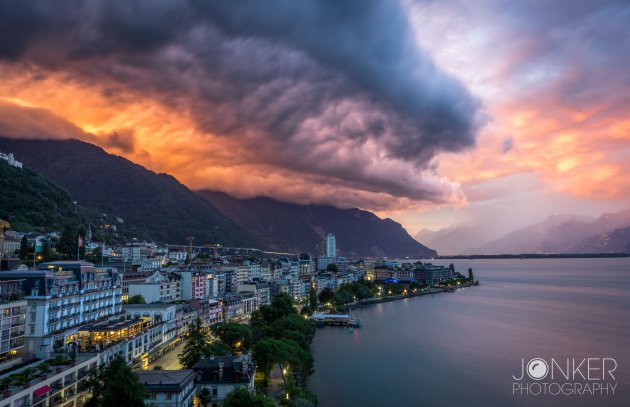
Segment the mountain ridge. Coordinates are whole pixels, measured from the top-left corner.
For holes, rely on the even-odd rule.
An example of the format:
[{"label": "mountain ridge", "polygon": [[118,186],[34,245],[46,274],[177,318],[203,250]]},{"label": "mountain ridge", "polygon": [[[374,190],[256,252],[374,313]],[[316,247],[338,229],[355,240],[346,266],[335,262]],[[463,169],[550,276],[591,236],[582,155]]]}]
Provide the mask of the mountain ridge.
[{"label": "mountain ridge", "polygon": [[232,219],[259,239],[265,241],[274,249],[297,250],[309,250],[314,253],[324,253],[323,242],[325,233],[330,232],[336,234],[338,251],[345,256],[402,257],[412,256],[431,257],[437,255],[436,251],[428,248],[412,238],[400,224],[388,218],[382,219],[370,212],[355,208],[341,209],[327,205],[301,205],[288,203],[265,197],[242,199],[232,197],[222,192],[206,190],[196,192],[207,199]]},{"label": "mountain ridge", "polygon": [[394,257],[417,256],[436,256],[436,252],[415,241],[400,224],[390,219],[381,219],[370,212],[357,209],[341,209],[323,205],[303,206],[277,201],[270,198],[254,198],[250,200],[241,200],[222,193],[214,193],[215,202],[189,189],[170,174],[153,172],[125,158],[108,153],[99,147],[76,139],[60,140],[36,140],[0,138],[0,150],[13,152],[24,164],[66,189],[78,203],[99,213],[108,213],[122,218],[126,229],[136,234],[139,239],[156,240],[161,242],[184,244],[187,236],[194,236],[196,244],[220,243],[225,246],[235,245],[282,251],[310,251],[320,255],[324,232],[337,233],[339,252],[351,256],[385,256]]}]

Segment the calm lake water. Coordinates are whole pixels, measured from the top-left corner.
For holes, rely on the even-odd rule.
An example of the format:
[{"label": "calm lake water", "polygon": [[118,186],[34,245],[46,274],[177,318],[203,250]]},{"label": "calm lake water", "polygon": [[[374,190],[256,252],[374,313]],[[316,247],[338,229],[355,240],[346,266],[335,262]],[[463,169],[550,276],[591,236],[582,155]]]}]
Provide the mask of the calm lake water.
[{"label": "calm lake water", "polygon": [[[351,333],[346,329],[333,327],[319,328],[313,344],[316,371],[309,380],[309,388],[317,394],[321,406],[455,406],[534,406],[630,406],[630,259],[457,260],[452,262],[463,275],[470,266],[482,285],[457,291],[375,305],[357,310],[364,326]],[[617,386],[614,395],[602,396],[582,395],[532,396],[513,394],[513,375],[520,376],[522,357],[526,362],[535,357],[558,360],[608,357],[616,360],[618,366],[614,374]],[[447,265],[451,261],[434,262]]]}]

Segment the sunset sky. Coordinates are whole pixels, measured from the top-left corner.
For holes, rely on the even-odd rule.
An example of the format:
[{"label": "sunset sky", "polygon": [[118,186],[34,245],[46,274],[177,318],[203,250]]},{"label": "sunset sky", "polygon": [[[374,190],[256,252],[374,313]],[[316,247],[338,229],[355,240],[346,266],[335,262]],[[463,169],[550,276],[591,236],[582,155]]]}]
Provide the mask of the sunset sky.
[{"label": "sunset sky", "polygon": [[630,208],[630,4],[626,1],[379,0],[143,1],[0,1],[0,134],[24,138],[79,138],[159,172],[171,173],[192,189],[217,189],[239,197],[267,196],[296,203],[320,203],[368,209],[401,222],[412,235],[422,228],[436,229],[468,221],[487,224],[486,233],[500,234],[559,213],[593,214]]}]

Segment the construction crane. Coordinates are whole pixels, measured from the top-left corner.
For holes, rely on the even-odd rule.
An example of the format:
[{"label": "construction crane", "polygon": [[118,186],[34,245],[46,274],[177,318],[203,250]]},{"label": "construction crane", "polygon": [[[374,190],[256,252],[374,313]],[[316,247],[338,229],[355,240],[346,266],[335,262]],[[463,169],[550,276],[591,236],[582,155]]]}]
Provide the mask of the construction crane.
[{"label": "construction crane", "polygon": [[192,263],[193,256],[192,255],[193,246],[192,248],[194,237],[187,237],[186,239],[188,242],[189,243],[188,248],[188,258],[190,263]]}]

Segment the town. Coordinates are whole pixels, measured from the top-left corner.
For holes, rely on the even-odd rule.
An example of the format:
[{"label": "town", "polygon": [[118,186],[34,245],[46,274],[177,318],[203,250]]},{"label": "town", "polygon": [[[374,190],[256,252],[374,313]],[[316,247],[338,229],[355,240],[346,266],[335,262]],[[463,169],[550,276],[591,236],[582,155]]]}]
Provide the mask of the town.
[{"label": "town", "polygon": [[[195,246],[192,238],[180,246],[143,242],[109,245],[93,241],[92,226],[88,225],[85,235],[68,236],[67,230],[40,235],[12,230],[9,222],[1,221],[0,248],[1,260],[0,283],[2,339],[0,345],[0,406],[87,406],[95,393],[92,377],[107,366],[133,370],[148,405],[167,406],[230,405],[230,397],[243,397],[243,388],[250,397],[278,396],[285,404],[292,394],[303,403],[314,397],[302,388],[309,369],[297,369],[299,351],[290,351],[290,356],[272,357],[263,352],[265,341],[289,340],[281,335],[264,340],[268,327],[259,324],[273,310],[284,309],[285,318],[298,313],[306,331],[303,347],[307,352],[316,324],[306,319],[314,313],[318,315],[346,310],[348,306],[415,295],[426,290],[473,283],[472,269],[466,278],[451,267],[435,266],[428,262],[380,259],[348,259],[337,255],[337,243],[334,233],[325,234],[325,252],[320,255],[272,253],[249,248],[230,248],[215,244]],[[269,385],[280,366],[284,386]],[[198,341],[202,349],[196,353],[187,351]],[[295,339],[293,328],[287,328],[292,343]],[[293,369],[293,378],[288,381],[286,370]],[[309,353],[304,360],[313,365]],[[256,335],[263,338],[254,345]],[[262,388],[265,396],[255,393]]]}]

